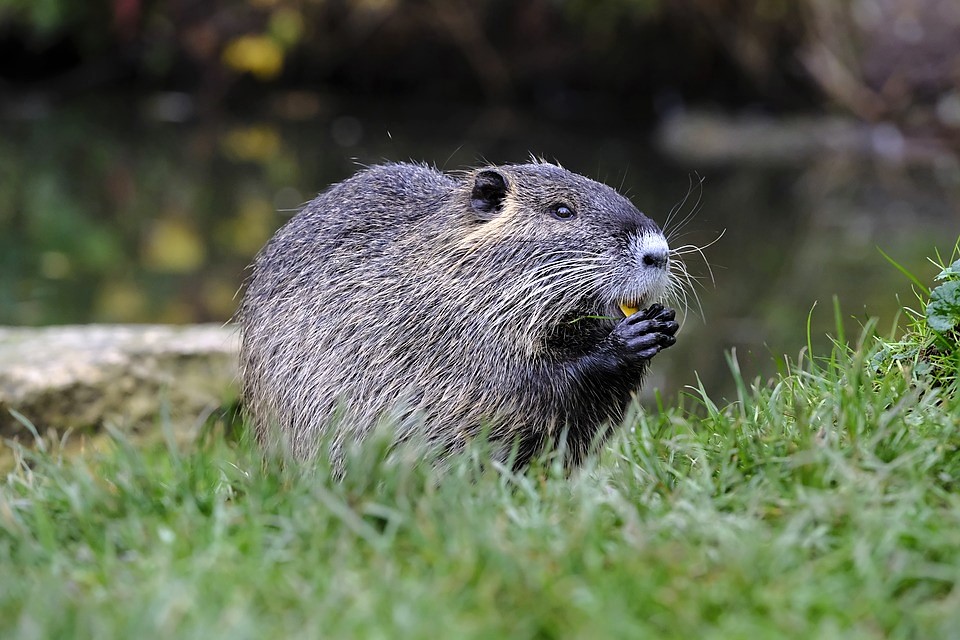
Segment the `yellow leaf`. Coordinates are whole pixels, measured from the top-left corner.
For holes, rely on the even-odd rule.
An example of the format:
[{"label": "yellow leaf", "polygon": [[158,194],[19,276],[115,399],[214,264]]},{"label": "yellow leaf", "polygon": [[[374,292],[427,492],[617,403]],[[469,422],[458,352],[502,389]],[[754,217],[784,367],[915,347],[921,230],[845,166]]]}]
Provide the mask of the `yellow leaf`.
[{"label": "yellow leaf", "polygon": [[144,253],[144,263],[150,270],[177,273],[186,273],[194,271],[202,265],[206,256],[206,249],[196,230],[188,222],[175,218],[158,220],[153,226],[147,238]]},{"label": "yellow leaf", "polygon": [[263,245],[273,232],[276,218],[276,213],[272,204],[264,198],[258,197],[252,197],[242,200],[237,215],[222,223],[218,229],[217,238],[219,243],[238,255],[253,256]]},{"label": "yellow leaf", "polygon": [[275,128],[265,125],[235,128],[226,133],[222,141],[225,152],[234,159],[245,161],[264,161],[273,157],[277,154],[280,148],[280,137]]},{"label": "yellow leaf", "polygon": [[146,309],[146,300],[143,289],[128,281],[111,281],[102,285],[98,292],[95,306],[98,318],[102,320],[117,322],[124,322],[143,321]]},{"label": "yellow leaf", "polygon": [[268,80],[277,76],[282,68],[284,55],[280,47],[269,36],[249,34],[241,36],[230,41],[223,51],[222,58],[225,64],[238,71],[250,72],[260,80]]}]

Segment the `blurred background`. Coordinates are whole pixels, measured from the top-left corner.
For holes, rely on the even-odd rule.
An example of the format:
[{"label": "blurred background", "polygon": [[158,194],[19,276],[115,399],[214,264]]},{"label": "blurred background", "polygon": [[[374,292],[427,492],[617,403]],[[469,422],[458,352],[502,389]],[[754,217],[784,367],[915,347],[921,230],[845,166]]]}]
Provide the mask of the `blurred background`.
[{"label": "blurred background", "polygon": [[675,206],[672,245],[711,246],[687,256],[689,270],[700,278],[677,345],[654,366],[655,385],[670,395],[700,380],[711,394],[723,395],[732,385],[724,353],[734,348],[747,378],[769,375],[784,354],[795,357],[806,342],[808,317],[815,345],[825,348],[834,325],[833,296],[838,296],[849,336],[872,315],[888,330],[900,305],[918,306],[909,281],[883,258],[878,247],[927,282],[938,270],[926,260],[937,251],[949,255],[960,230],[960,2],[953,0],[235,0],[0,0],[0,324],[33,325],[97,322],[226,322],[234,311],[247,264],[273,231],[318,192],[370,162],[416,159],[450,170],[485,162],[518,162],[534,153],[618,188],[661,225]]}]

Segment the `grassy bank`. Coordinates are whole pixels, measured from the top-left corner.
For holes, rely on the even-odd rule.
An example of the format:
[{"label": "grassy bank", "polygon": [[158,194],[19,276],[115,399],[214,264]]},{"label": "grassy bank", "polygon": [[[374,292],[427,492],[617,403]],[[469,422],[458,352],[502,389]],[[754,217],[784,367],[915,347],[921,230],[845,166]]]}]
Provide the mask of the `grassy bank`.
[{"label": "grassy bank", "polygon": [[[919,349],[909,359],[903,341],[877,341],[869,326],[854,348],[838,347],[829,358],[792,365],[769,384],[738,379],[739,397],[721,405],[693,391],[672,406],[630,417],[631,429],[570,479],[549,459],[520,476],[482,463],[482,452],[465,453],[443,471],[384,456],[375,446],[353,459],[343,483],[330,482],[323,470],[263,462],[252,447],[213,434],[195,447],[130,448],[121,439],[107,452],[60,459],[56,450],[21,454],[22,462],[0,489],[0,638],[521,637],[798,637],[809,638],[956,637],[960,632],[960,407],[954,378],[918,378]],[[915,324],[905,340],[937,339]],[[941,348],[937,362],[947,370],[955,364]]]}]

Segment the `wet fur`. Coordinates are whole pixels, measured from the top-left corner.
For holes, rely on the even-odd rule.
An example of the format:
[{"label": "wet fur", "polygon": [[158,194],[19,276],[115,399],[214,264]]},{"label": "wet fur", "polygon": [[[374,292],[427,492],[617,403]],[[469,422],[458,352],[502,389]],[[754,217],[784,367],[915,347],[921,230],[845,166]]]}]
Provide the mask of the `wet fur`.
[{"label": "wet fur", "polygon": [[[422,165],[390,164],[369,168],[319,195],[273,237],[256,259],[238,315],[241,328],[241,370],[244,404],[265,443],[283,439],[298,458],[315,456],[325,434],[336,464],[347,444],[364,439],[383,418],[392,422],[398,440],[417,438],[444,451],[456,450],[486,427],[502,458],[515,446],[519,465],[564,433],[574,464],[586,454],[592,442],[602,441],[640,385],[650,355],[671,344],[677,326],[669,309],[623,321],[616,302],[627,300],[657,301],[669,287],[669,269],[652,269],[636,254],[646,236],[663,238],[658,227],[612,189],[553,165],[541,163],[487,168],[449,176]],[[578,215],[572,220],[557,219],[550,209],[560,202],[572,207]]]}]

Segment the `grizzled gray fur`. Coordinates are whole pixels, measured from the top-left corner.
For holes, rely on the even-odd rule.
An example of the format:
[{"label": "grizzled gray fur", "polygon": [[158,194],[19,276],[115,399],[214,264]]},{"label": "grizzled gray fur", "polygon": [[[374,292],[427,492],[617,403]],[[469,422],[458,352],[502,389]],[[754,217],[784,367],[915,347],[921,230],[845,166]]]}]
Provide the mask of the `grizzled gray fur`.
[{"label": "grizzled gray fur", "polygon": [[335,465],[341,463],[344,447],[367,437],[379,422],[392,425],[398,441],[415,438],[444,452],[453,451],[486,428],[503,459],[514,453],[517,466],[564,435],[573,465],[580,461],[593,443],[604,439],[641,383],[651,357],[675,342],[674,312],[657,304],[673,287],[668,246],[659,228],[613,189],[548,163],[488,167],[453,175],[415,164],[389,164],[368,168],[322,193],[277,232],[256,258],[239,313],[243,400],[263,443],[285,442],[297,458],[310,459],[326,441]]}]

